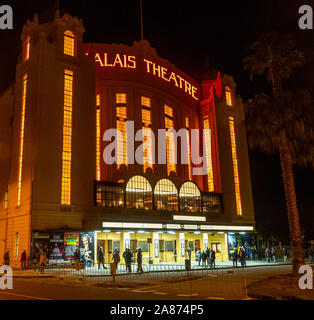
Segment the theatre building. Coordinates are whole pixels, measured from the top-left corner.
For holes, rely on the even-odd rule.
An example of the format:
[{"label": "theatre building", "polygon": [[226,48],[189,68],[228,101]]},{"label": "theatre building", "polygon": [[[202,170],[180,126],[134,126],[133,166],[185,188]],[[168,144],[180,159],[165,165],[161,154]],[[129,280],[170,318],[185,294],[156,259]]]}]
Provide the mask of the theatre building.
[{"label": "theatre building", "polygon": [[[33,21],[27,21],[21,34],[22,49],[17,63],[15,82],[0,97],[0,257],[9,250],[12,265],[18,266],[21,254],[25,250],[30,258],[41,249],[45,249],[50,262],[66,263],[71,261],[75,250],[79,247],[82,258],[96,262],[96,247],[103,246],[106,264],[111,262],[113,250],[118,249],[123,263],[122,254],[128,247],[134,252],[139,248],[143,249],[143,263],[184,263],[190,250],[193,261],[198,250],[215,249],[217,261],[229,260],[229,249],[235,244],[238,234],[255,232],[255,224],[246,134],[243,124],[244,108],[232,77],[213,70],[203,73],[203,78],[197,81],[157,54],[147,41],[134,42],[132,46],[120,44],[83,43],[84,28],[82,21],[67,14],[61,15],[58,10],[50,21],[41,21],[36,14]],[[120,129],[115,137],[108,129]]]}]

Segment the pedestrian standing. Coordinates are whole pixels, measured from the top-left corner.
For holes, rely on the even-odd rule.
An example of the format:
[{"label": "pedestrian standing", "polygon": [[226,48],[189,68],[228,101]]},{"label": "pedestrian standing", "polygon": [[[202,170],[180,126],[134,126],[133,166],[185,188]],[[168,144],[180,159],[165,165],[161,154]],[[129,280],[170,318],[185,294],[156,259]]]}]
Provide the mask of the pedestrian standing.
[{"label": "pedestrian standing", "polygon": [[273,246],[271,250],[272,262],[275,263],[276,263],[276,250]]},{"label": "pedestrian standing", "polygon": [[232,255],[233,267],[237,267],[237,263],[238,257],[237,248],[235,248],[233,253]]},{"label": "pedestrian standing", "polygon": [[196,255],[197,253],[198,266],[200,266],[202,258],[202,255],[200,249],[198,249]]},{"label": "pedestrian standing", "polygon": [[45,252],[42,252],[40,256],[39,265],[39,271],[40,273],[44,273],[44,270],[47,264],[47,260]]},{"label": "pedestrian standing", "polygon": [[203,251],[200,256],[201,256],[202,263],[202,267],[205,267],[206,269],[206,255],[205,251]]},{"label": "pedestrian standing", "polygon": [[120,261],[120,256],[118,251],[117,248],[114,252],[112,260],[114,261],[116,267],[116,271],[118,268],[118,264]]},{"label": "pedestrian standing", "polygon": [[137,261],[138,265],[137,272],[143,273],[142,264],[142,251],[140,247],[137,252]]},{"label": "pedestrian standing", "polygon": [[270,259],[271,253],[269,247],[267,246],[265,250],[265,258],[268,263],[270,263]]},{"label": "pedestrian standing", "polygon": [[206,250],[206,255],[207,265],[209,268],[210,264],[210,250],[208,247]]},{"label": "pedestrian standing", "polygon": [[126,263],[126,270],[127,268],[128,272],[131,272],[131,266],[133,254],[132,253],[130,250],[131,249],[126,249],[125,261]]},{"label": "pedestrian standing", "polygon": [[191,249],[189,247],[188,252],[188,257],[191,262]]},{"label": "pedestrian standing", "polygon": [[241,246],[240,249],[239,253],[240,257],[241,266],[244,267],[246,266],[246,252],[243,246]]},{"label": "pedestrian standing", "polygon": [[101,245],[98,249],[97,253],[98,269],[100,269],[100,266],[102,263],[103,269],[106,269],[104,265],[104,254],[102,246]]},{"label": "pedestrian standing", "polygon": [[287,263],[288,259],[288,252],[286,247],[284,247],[283,254],[284,259],[284,263]]},{"label": "pedestrian standing", "polygon": [[20,260],[21,264],[21,268],[22,270],[26,269],[26,251],[24,250],[21,254],[21,258]]},{"label": "pedestrian standing", "polygon": [[215,269],[215,250],[212,249],[210,255],[210,264],[211,268],[214,267]]}]

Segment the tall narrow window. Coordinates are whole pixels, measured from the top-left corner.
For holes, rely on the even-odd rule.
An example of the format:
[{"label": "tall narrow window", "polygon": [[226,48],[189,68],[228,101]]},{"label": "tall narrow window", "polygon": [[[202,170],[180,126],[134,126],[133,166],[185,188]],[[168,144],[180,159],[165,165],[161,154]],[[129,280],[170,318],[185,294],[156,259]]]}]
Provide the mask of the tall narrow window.
[{"label": "tall narrow window", "polygon": [[68,30],[64,32],[64,54],[72,56],[76,55],[75,54],[75,35],[69,30]]},{"label": "tall narrow window", "polygon": [[207,117],[206,115],[204,118],[204,122],[205,135],[204,133],[205,145],[206,163],[208,172],[207,177],[208,187],[208,191],[210,192],[214,191],[213,169],[212,162],[211,142],[211,134],[208,115]]},{"label": "tall narrow window", "polygon": [[62,165],[62,177],[61,200],[61,204],[66,205],[71,205],[71,172],[72,150],[72,125],[73,89],[73,72],[69,70],[65,70],[64,77],[64,109],[63,132],[63,142]]},{"label": "tall narrow window", "polygon": [[126,125],[127,117],[126,94],[124,93],[117,93],[116,96],[116,115],[117,129],[120,131],[121,135],[117,140],[117,164],[118,170],[122,164],[128,165],[127,164],[127,138]]},{"label": "tall narrow window", "polygon": [[242,215],[241,197],[240,192],[240,186],[238,168],[238,160],[237,155],[236,140],[235,136],[234,119],[233,117],[229,117],[229,125],[231,141],[232,159],[233,163],[234,179],[235,191],[236,201],[237,213],[238,215]]},{"label": "tall narrow window", "polygon": [[191,157],[190,139],[189,118],[187,116],[185,119],[186,133],[186,138],[188,157],[188,172],[189,180],[192,180],[192,174]]},{"label": "tall narrow window", "polygon": [[225,88],[226,99],[226,103],[228,106],[232,106],[231,90],[230,89],[227,85]]},{"label": "tall narrow window", "polygon": [[149,168],[153,169],[152,152],[152,141],[151,128],[152,124],[151,119],[151,102],[150,98],[146,97],[141,97],[142,119],[143,141],[143,169],[145,174],[147,168]]},{"label": "tall narrow window", "polygon": [[28,36],[25,41],[24,46],[24,62],[28,60],[30,55],[30,36]]},{"label": "tall narrow window", "polygon": [[96,180],[99,181],[100,181],[100,111],[101,105],[100,100],[100,96],[98,93],[96,96]]},{"label": "tall narrow window", "polygon": [[[167,171],[168,176],[172,170],[173,171],[176,172],[175,155],[174,135],[170,132],[167,132],[166,141],[166,151]],[[165,121],[165,127],[167,130],[174,129],[174,125],[173,108],[166,105],[164,105]]]},{"label": "tall narrow window", "polygon": [[21,202],[21,189],[22,179],[23,159],[24,137],[25,117],[26,102],[27,86],[27,74],[25,74],[23,78],[22,95],[21,117],[20,132],[20,145],[18,163],[18,171],[17,192],[17,206],[20,206]]}]

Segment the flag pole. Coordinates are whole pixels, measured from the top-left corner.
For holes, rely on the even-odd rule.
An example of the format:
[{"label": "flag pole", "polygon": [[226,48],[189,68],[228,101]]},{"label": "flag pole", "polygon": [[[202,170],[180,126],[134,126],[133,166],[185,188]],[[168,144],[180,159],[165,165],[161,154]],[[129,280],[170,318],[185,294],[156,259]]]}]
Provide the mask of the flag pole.
[{"label": "flag pole", "polygon": [[143,40],[143,19],[142,4],[142,0],[140,0],[140,9],[141,23],[141,40]]}]

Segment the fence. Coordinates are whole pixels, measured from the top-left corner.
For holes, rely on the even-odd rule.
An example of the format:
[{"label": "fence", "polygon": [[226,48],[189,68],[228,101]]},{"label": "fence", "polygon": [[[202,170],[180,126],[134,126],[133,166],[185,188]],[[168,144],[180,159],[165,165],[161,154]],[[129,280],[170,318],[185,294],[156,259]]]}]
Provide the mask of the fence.
[{"label": "fence", "polygon": [[63,268],[59,266],[48,266],[44,271],[45,276],[63,279],[81,281],[92,281],[101,286],[112,287],[120,287],[137,289],[143,292],[158,288],[163,291],[183,296],[207,295],[214,298],[223,297],[231,299],[242,299],[247,297],[246,290],[246,269],[241,267],[235,268],[227,268],[223,267],[213,268],[195,266],[187,271],[184,265],[174,264],[165,264],[153,265],[145,264],[142,266],[143,272],[137,272],[137,264],[131,264],[131,272],[128,272],[125,265],[118,265],[116,274],[111,274],[110,269],[110,265],[106,265],[106,269],[95,267],[87,267],[83,269],[76,269],[73,267]]}]

